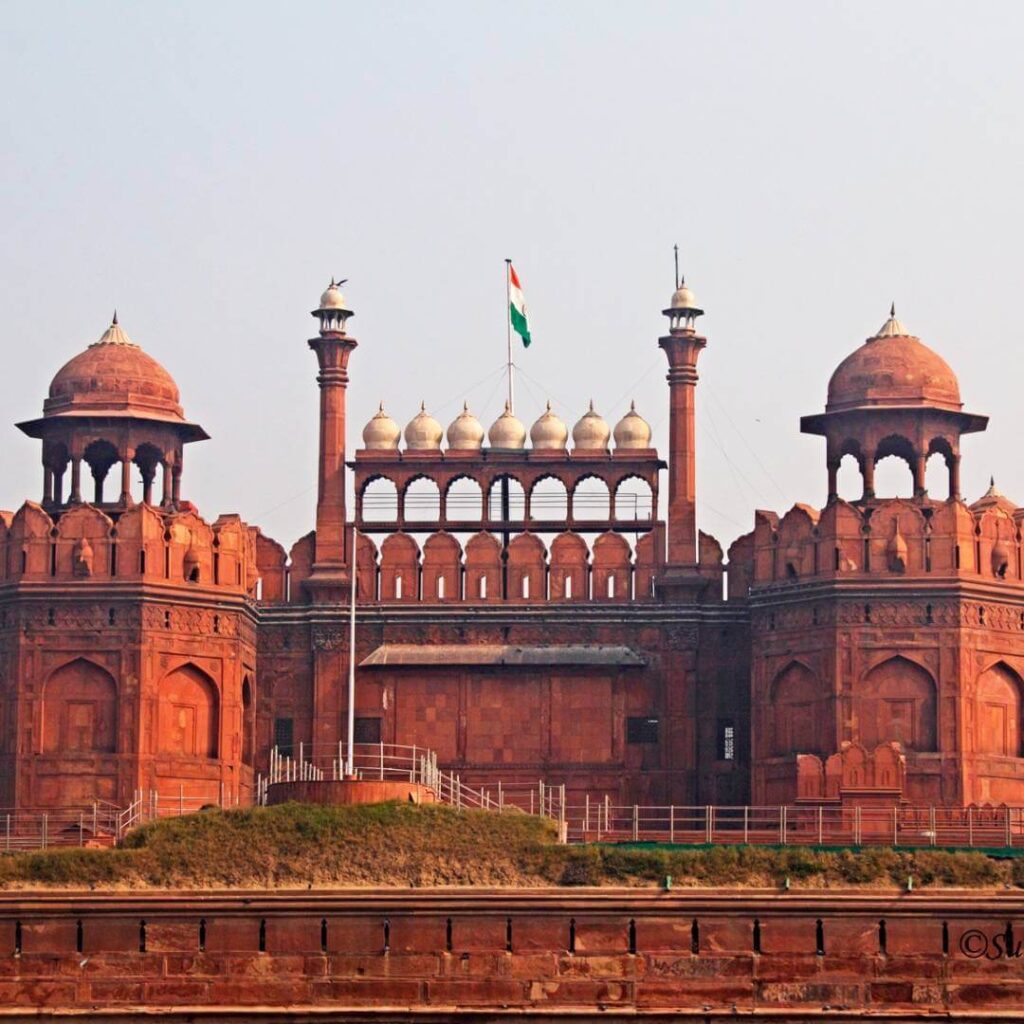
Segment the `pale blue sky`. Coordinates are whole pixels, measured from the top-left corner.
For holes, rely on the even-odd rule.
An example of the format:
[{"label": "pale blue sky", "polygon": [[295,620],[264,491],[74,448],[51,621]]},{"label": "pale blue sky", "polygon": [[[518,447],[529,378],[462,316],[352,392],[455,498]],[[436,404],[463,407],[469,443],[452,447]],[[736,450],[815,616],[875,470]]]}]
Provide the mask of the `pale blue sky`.
[{"label": "pale blue sky", "polygon": [[[958,372],[967,409],[992,415],[990,430],[965,442],[964,490],[976,497],[993,471],[1002,490],[1024,503],[1019,306],[1023,201],[1024,7],[1018,4],[886,3],[256,3],[2,3],[0,42],[0,312],[4,328],[0,404],[7,424],[38,414],[50,378],[63,362],[101,334],[115,305],[130,336],[173,372],[188,412],[214,439],[188,449],[183,492],[209,517],[235,510],[288,545],[313,525],[317,394],[309,312],[331,274],[347,275],[359,346],[351,365],[349,448],[381,397],[403,425],[424,400],[445,425],[467,397],[486,425],[500,412],[501,389],[476,383],[499,369],[505,349],[503,257],[513,256],[521,273],[536,341],[518,360],[528,375],[516,410],[529,425],[548,395],[571,425],[589,400],[613,423],[634,396],[664,445],[667,399],[658,335],[672,283],[671,244],[680,243],[686,275],[707,310],[699,397],[699,523],[725,543],[751,527],[754,508],[824,501],[824,442],[798,434],[798,416],[821,409],[830,370],[883,322],[889,306]],[[41,494],[38,447],[8,424],[0,451],[1,508]]]}]

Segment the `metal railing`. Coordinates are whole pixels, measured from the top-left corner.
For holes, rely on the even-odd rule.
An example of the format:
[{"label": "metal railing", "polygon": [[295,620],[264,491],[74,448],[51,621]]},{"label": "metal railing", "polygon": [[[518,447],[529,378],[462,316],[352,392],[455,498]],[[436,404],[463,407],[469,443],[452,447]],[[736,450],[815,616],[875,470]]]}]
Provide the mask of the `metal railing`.
[{"label": "metal railing", "polygon": [[869,846],[992,848],[1024,847],[1024,808],[1004,806],[972,806],[961,808],[926,806],[879,807],[803,805],[771,806],[655,806],[613,804],[608,796],[594,801],[585,796],[583,804],[566,807],[563,811],[568,841],[585,842],[650,842],[698,845],[754,845]]},{"label": "metal railing", "polygon": [[0,810],[0,852],[10,852],[72,846],[111,846],[121,837],[120,820],[122,812],[112,804],[98,801],[91,804],[77,807],[40,809],[26,808]]},{"label": "metal railing", "polygon": [[[545,815],[561,822],[565,804],[565,786],[551,787],[540,781],[536,784],[504,785],[500,780],[493,786],[473,786],[463,781],[459,773],[440,769],[436,753],[423,747],[378,743],[354,743],[352,752],[353,774],[356,779],[406,781],[423,785],[434,791],[440,801],[461,809],[508,810]],[[340,741],[330,755],[310,756],[301,742],[292,755],[275,748],[271,752],[269,773],[256,779],[256,803],[266,804],[269,786],[279,783],[335,781],[345,778],[348,764],[348,746]]]}]

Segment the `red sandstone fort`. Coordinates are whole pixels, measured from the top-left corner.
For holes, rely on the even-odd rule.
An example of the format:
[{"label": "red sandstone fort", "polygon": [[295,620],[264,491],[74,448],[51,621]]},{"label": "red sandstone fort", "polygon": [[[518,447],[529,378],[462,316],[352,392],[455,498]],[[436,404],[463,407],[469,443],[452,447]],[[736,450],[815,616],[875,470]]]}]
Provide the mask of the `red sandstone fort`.
[{"label": "red sandstone fort", "polygon": [[[128,803],[139,789],[202,802],[247,803],[273,749],[325,754],[345,738],[349,588],[357,587],[356,740],[417,745],[474,783],[544,779],[576,795],[628,804],[1024,804],[1021,722],[1024,651],[1021,510],[993,489],[971,505],[960,494],[960,435],[985,429],[986,417],[963,411],[956,375],[893,315],[831,375],[824,412],[804,417],[800,429],[823,437],[828,504],[753,513],[753,528],[726,551],[695,527],[696,366],[707,341],[695,328],[702,311],[684,284],[667,307],[668,451],[654,450],[648,424],[633,410],[612,429],[592,407],[570,430],[550,409],[527,430],[508,408],[487,432],[467,408],[445,431],[423,408],[403,430],[382,408],[366,426],[356,451],[347,449],[346,394],[356,339],[347,331],[351,310],[333,283],[315,309],[319,396],[318,496],[315,529],[287,550],[233,514],[208,520],[183,495],[184,446],[208,436],[185,416],[175,380],[116,323],[54,376],[40,417],[18,425],[42,444],[43,494],[0,519],[0,806],[29,808]],[[906,461],[914,481],[911,499],[875,493],[875,466],[889,455]],[[864,493],[852,503],[837,496],[838,466],[847,455],[859,465]],[[948,468],[948,495],[925,490],[925,463],[936,454]]]}]

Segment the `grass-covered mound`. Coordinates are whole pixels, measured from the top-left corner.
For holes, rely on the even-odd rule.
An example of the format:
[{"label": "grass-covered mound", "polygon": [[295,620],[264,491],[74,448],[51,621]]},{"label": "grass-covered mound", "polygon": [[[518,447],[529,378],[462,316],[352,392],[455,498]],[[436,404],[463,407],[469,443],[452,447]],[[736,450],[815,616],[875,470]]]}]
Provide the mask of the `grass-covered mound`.
[{"label": "grass-covered mound", "polygon": [[676,886],[780,886],[787,877],[793,887],[902,885],[913,875],[915,886],[1024,887],[1024,860],[999,861],[979,853],[905,852],[873,847],[859,852],[816,851],[808,848],[728,847],[700,849],[611,846],[566,847],[557,844],[554,825],[541,818],[514,813],[461,812],[439,805],[416,806],[398,802],[369,806],[327,807],[293,804],[276,807],[209,811],[150,824],[131,833],[122,848],[110,850],[64,849],[0,856],[0,887],[8,889],[41,887],[98,888],[275,888],[399,886],[446,886],[658,885],[670,874]]}]

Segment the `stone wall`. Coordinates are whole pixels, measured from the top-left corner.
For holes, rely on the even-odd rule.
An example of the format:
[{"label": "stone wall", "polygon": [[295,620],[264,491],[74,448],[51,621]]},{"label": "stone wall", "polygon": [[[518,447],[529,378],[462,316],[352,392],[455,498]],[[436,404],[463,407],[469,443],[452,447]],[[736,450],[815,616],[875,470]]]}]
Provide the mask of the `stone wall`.
[{"label": "stone wall", "polygon": [[756,1011],[778,1020],[839,1017],[854,1009],[913,1020],[938,1011],[980,1021],[984,1010],[1024,1011],[1020,942],[1024,937],[1024,898],[1019,894],[930,895],[886,893],[781,894],[764,892],[730,894],[583,890],[574,893],[469,891],[300,894],[7,895],[0,899],[0,1001],[5,1019],[18,1019],[17,1007],[57,1010],[90,1007],[92,1012],[139,1007],[154,1013],[187,1012],[190,1007],[253,1007],[253,1016],[337,1012],[331,1019],[356,1019],[372,1010],[393,1021],[411,1013],[487,1010],[488,1017],[558,1012],[700,1010],[706,1020]]}]

